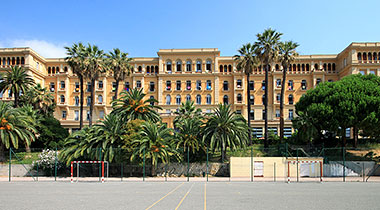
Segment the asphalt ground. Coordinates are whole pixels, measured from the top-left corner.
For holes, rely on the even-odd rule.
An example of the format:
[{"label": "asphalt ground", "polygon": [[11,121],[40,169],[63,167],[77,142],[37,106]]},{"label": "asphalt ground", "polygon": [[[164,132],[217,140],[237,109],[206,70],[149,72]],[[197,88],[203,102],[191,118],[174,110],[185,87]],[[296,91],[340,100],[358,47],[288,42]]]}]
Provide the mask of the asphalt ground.
[{"label": "asphalt ground", "polygon": [[288,184],[281,182],[274,183],[268,182],[162,182],[110,182],[106,183],[92,182],[80,182],[76,183],[64,182],[0,182],[0,209],[131,209],[157,209],[181,209],[185,210],[196,209],[214,209],[219,210],[242,209],[274,209],[278,210],[293,209],[342,209],[346,210],[353,209],[380,209],[380,201],[379,197],[380,183],[358,182],[348,182],[344,183],[338,182],[320,183],[316,182],[304,183],[292,183]]}]

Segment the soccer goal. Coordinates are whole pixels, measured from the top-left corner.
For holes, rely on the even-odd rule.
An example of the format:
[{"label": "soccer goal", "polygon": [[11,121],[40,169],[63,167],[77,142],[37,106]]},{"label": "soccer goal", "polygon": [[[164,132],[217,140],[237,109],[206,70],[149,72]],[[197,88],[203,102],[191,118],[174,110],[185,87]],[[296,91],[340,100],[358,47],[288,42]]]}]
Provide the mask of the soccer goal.
[{"label": "soccer goal", "polygon": [[323,161],[319,160],[289,160],[291,161],[287,161],[287,182],[290,183],[291,179],[291,177],[296,177],[297,182],[301,178],[310,178],[306,180],[308,180],[312,181],[316,180],[315,178],[321,182],[323,181]]},{"label": "soccer goal", "polygon": [[109,165],[107,161],[71,161],[71,183],[75,182],[74,181],[74,166],[76,163],[77,169],[77,177],[76,181],[77,183],[79,178],[80,172],[80,164],[101,164],[101,182],[104,183],[104,179],[105,163],[106,165],[106,171],[107,177],[108,179],[109,169]]}]

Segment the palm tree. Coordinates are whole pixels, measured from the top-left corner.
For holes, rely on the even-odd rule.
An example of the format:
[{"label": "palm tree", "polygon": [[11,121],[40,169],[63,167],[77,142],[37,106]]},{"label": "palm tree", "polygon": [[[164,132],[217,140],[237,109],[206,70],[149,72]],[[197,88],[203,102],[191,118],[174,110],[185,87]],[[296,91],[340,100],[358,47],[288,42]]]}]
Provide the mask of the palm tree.
[{"label": "palm tree", "polygon": [[201,147],[201,142],[198,140],[202,137],[200,137],[200,132],[199,132],[203,124],[203,123],[200,118],[185,118],[176,123],[175,127],[178,131],[177,135],[176,144],[176,149],[183,148],[184,150],[189,149],[194,155],[195,151],[199,151],[200,145]]},{"label": "palm tree", "polygon": [[90,95],[91,101],[90,106],[90,110],[89,125],[91,128],[92,124],[93,114],[93,110],[95,102],[95,81],[99,78],[100,74],[104,71],[104,52],[97,47],[99,46],[89,44],[88,45],[85,50],[84,57],[84,64],[86,68],[85,71],[85,75],[84,73],[86,79],[90,80],[90,91],[91,89]]},{"label": "palm tree", "polygon": [[2,80],[0,83],[0,92],[4,92],[9,89],[11,97],[13,94],[14,98],[14,107],[18,107],[19,103],[19,99],[20,95],[26,93],[28,89],[34,85],[35,83],[33,79],[24,68],[17,66],[13,66],[9,69],[7,69],[5,75],[2,76]]},{"label": "palm tree", "polygon": [[247,80],[247,100],[248,122],[248,134],[249,142],[252,143],[251,140],[251,117],[250,113],[251,113],[250,93],[250,89],[249,85],[250,81],[250,74],[252,74],[254,68],[256,68],[259,66],[259,62],[255,54],[256,49],[254,45],[248,43],[244,45],[238,50],[238,51],[240,55],[236,55],[235,54],[234,59],[237,63],[237,69],[238,71],[242,71],[246,76]]},{"label": "palm tree", "polygon": [[160,121],[160,116],[154,109],[162,109],[158,106],[154,105],[158,101],[155,99],[151,99],[143,100],[146,95],[143,93],[143,89],[134,88],[130,91],[122,91],[120,94],[120,98],[113,101],[112,104],[113,111],[110,113],[120,116],[120,119],[124,122],[137,119],[148,121],[156,122]]},{"label": "palm tree", "polygon": [[129,64],[132,60],[132,58],[128,58],[128,53],[124,53],[120,51],[121,50],[117,48],[107,54],[106,65],[107,68],[112,75],[116,82],[116,87],[114,99],[117,99],[118,95],[118,92],[119,82],[125,79],[125,77],[130,75],[132,68],[133,67]]},{"label": "palm tree", "polygon": [[5,161],[4,146],[8,149],[12,146],[17,149],[19,146],[19,141],[24,142],[26,146],[30,146],[31,142],[35,140],[35,135],[37,132],[36,128],[33,125],[29,117],[24,115],[18,108],[12,108],[10,104],[5,102],[0,102],[0,157],[0,161]]},{"label": "palm tree", "polygon": [[162,124],[158,125],[152,122],[146,122],[142,124],[142,130],[140,131],[141,139],[136,140],[133,142],[136,146],[134,151],[131,157],[131,161],[138,157],[143,158],[150,159],[152,164],[152,175],[155,175],[155,169],[160,159],[164,163],[168,162],[171,156],[176,154],[172,147],[173,147],[171,143],[173,137],[172,133],[173,133],[172,129],[167,128],[166,125]]},{"label": "palm tree", "polygon": [[37,84],[37,85],[28,90],[25,94],[20,97],[20,101],[22,105],[32,105],[34,109],[38,111],[38,113],[46,115],[50,115],[54,112],[55,108],[54,96],[49,92],[47,88],[43,88],[40,84]]},{"label": "palm tree", "polygon": [[186,101],[185,103],[181,103],[181,105],[178,110],[174,113],[177,115],[173,121],[173,124],[175,128],[177,123],[178,124],[181,120],[184,120],[190,118],[194,118],[203,119],[202,112],[203,111],[199,108],[196,108],[194,105],[194,101]]},{"label": "palm tree", "polygon": [[212,151],[220,150],[221,154],[221,160],[223,163],[225,153],[228,147],[229,149],[234,150],[238,147],[245,147],[248,141],[248,132],[247,134],[248,127],[247,123],[245,119],[242,115],[234,113],[231,109],[230,105],[223,104],[219,104],[218,108],[214,110],[214,113],[210,115],[210,117],[206,123],[204,127],[203,134],[203,141],[208,143]]},{"label": "palm tree", "polygon": [[265,102],[264,100],[265,111],[264,115],[265,121],[264,147],[268,149],[268,116],[267,118],[268,112],[268,76],[270,69],[269,70],[269,65],[273,63],[276,59],[278,54],[278,44],[282,35],[283,34],[276,31],[277,30],[273,30],[270,28],[265,30],[262,34],[259,33],[255,36],[257,36],[257,41],[255,42],[256,50],[257,48],[256,53],[260,60],[263,65],[264,63],[265,75]]},{"label": "palm tree", "polygon": [[294,60],[297,55],[298,57],[298,53],[296,52],[296,48],[299,46],[298,43],[290,41],[286,41],[284,42],[280,42],[279,45],[279,62],[280,60],[282,67],[283,65],[283,76],[281,86],[280,107],[280,139],[281,143],[283,141],[284,133],[284,115],[283,111],[284,107],[284,96],[286,77],[288,67]]},{"label": "palm tree", "polygon": [[77,75],[79,80],[80,90],[80,112],[79,121],[80,121],[79,125],[79,129],[82,129],[83,125],[83,113],[84,93],[84,87],[83,89],[84,81],[84,76],[85,72],[84,63],[84,55],[85,47],[80,41],[78,44],[74,43],[71,47],[64,47],[66,48],[68,57],[65,58],[66,61],[72,69],[73,73]]}]

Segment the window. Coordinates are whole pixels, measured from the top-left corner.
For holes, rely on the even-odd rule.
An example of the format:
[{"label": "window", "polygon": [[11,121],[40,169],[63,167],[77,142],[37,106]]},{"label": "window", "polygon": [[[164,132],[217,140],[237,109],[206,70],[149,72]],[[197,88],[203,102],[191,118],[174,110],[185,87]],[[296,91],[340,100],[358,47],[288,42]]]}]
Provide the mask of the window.
[{"label": "window", "polygon": [[55,83],[54,82],[50,82],[50,85],[49,86],[50,92],[54,92],[55,90]]},{"label": "window", "polygon": [[281,98],[281,94],[279,93],[277,93],[276,97],[276,101],[279,102],[280,102]]},{"label": "window", "polygon": [[232,70],[232,66],[230,65],[228,65],[228,72],[230,72],[231,74]]},{"label": "window", "polygon": [[101,104],[103,103],[103,99],[102,95],[98,95],[98,103]]},{"label": "window", "polygon": [[288,83],[288,90],[293,90],[294,86],[293,85],[293,80],[289,80]]},{"label": "window", "polygon": [[250,81],[249,82],[249,88],[250,90],[254,90],[254,81],[252,80]]},{"label": "window", "polygon": [[266,113],[264,108],[262,111],[262,120],[265,120],[266,118]]},{"label": "window", "polygon": [[229,103],[228,98],[227,94],[226,96],[225,94],[223,98],[223,103],[226,104],[228,104]]},{"label": "window", "polygon": [[262,97],[262,104],[265,105],[265,98],[266,98],[264,94]]},{"label": "window", "polygon": [[227,65],[224,65],[224,72],[225,72],[229,71],[227,69]]},{"label": "window", "polygon": [[176,97],[176,104],[179,105],[181,104],[181,97],[182,96],[178,95]]},{"label": "window", "polygon": [[268,127],[268,132],[275,134],[273,135],[278,135],[278,131],[277,127]]},{"label": "window", "polygon": [[87,96],[87,106],[90,106],[91,102],[91,96]]},{"label": "window", "polygon": [[182,62],[181,61],[177,61],[176,64],[176,70],[177,72],[181,72],[182,70]]},{"label": "window", "polygon": [[288,97],[289,104],[292,105],[294,102],[294,98],[292,94],[291,93]]},{"label": "window", "polygon": [[65,97],[66,96],[62,95],[61,94],[60,99],[61,104],[65,102]]},{"label": "window", "polygon": [[365,72],[364,71],[360,71],[361,76],[362,75],[365,75]]},{"label": "window", "polygon": [[307,84],[306,80],[302,80],[301,84],[301,88],[302,90],[306,90],[307,88]]},{"label": "window", "polygon": [[316,85],[318,85],[321,81],[320,77],[319,79],[318,77],[316,80]]},{"label": "window", "polygon": [[240,94],[237,94],[237,101],[238,103],[242,103],[242,94],[238,93]]},{"label": "window", "polygon": [[362,57],[360,51],[357,55],[358,60],[361,61],[362,59]]},{"label": "window", "polygon": [[281,79],[277,79],[276,82],[276,87],[281,87]]},{"label": "window", "polygon": [[79,106],[79,96],[75,96],[75,106]]},{"label": "window", "polygon": [[153,106],[154,106],[154,96],[150,96],[150,101],[151,99],[150,105]]},{"label": "window", "polygon": [[206,62],[206,71],[211,71],[211,66],[212,62],[209,60],[207,61]]},{"label": "window", "polygon": [[254,105],[254,95],[250,95],[250,99],[249,102],[250,100],[250,105]]},{"label": "window", "polygon": [[347,138],[350,138],[351,134],[351,128],[346,128],[345,134]]},{"label": "window", "polygon": [[211,96],[209,93],[206,97],[206,104],[210,105],[211,103]]},{"label": "window", "polygon": [[202,62],[201,61],[197,61],[196,64],[196,72],[201,72],[202,70]]},{"label": "window", "polygon": [[289,120],[293,120],[293,109],[289,109]]},{"label": "window", "polygon": [[60,81],[60,89],[65,89],[65,81]]},{"label": "window", "polygon": [[74,112],[74,120],[77,121],[79,120],[79,112],[80,111],[76,110]]},{"label": "window", "polygon": [[[39,62],[37,62],[36,65],[36,69],[39,70]],[[58,72],[58,71],[57,70],[57,72]]]},{"label": "window", "polygon": [[292,136],[292,128],[290,127],[285,127],[284,130],[284,137],[289,138]]},{"label": "window", "polygon": [[181,81],[179,80],[177,81],[176,82],[176,90],[181,90]]},{"label": "window", "polygon": [[370,70],[370,74],[371,74],[375,75],[375,71],[374,70]]},{"label": "window", "polygon": [[67,116],[67,112],[68,111],[64,110],[62,112],[62,119],[65,120]]},{"label": "window", "polygon": [[91,82],[88,82],[87,85],[87,92],[91,92]]},{"label": "window", "polygon": [[196,82],[196,88],[197,90],[201,90],[202,89],[201,86],[201,82],[202,81],[198,80]]},{"label": "window", "polygon": [[261,127],[254,127],[252,130],[253,137],[258,138],[262,138],[263,136],[263,128]]},{"label": "window", "polygon": [[331,79],[329,79],[328,82],[333,82],[333,80]]},{"label": "window", "polygon": [[188,80],[186,82],[186,90],[191,90],[191,82],[192,81]]},{"label": "window", "polygon": [[280,110],[278,109],[276,109],[276,118],[279,118],[280,116]]},{"label": "window", "polygon": [[188,93],[188,95],[186,95],[186,101],[189,102],[191,101],[191,97]]},{"label": "window", "polygon": [[130,83],[129,82],[125,82],[124,85],[124,90],[129,91],[130,87]]},{"label": "window", "polygon": [[136,86],[138,89],[142,87],[141,81],[139,80],[136,81]]},{"label": "window", "polygon": [[64,68],[64,72],[67,73],[68,71],[68,69],[66,65]]},{"label": "window", "polygon": [[171,97],[172,96],[168,95],[166,97],[166,105],[170,105],[171,103]]},{"label": "window", "polygon": [[142,66],[138,66],[138,72],[142,72]]},{"label": "window", "polygon": [[265,90],[265,84],[266,86],[265,81],[266,80],[263,80],[262,83],[262,90]]},{"label": "window", "polygon": [[254,110],[250,110],[250,120],[254,120],[255,116],[254,115]]},{"label": "window", "polygon": [[192,68],[191,63],[191,61],[187,61],[186,64],[186,70],[187,72],[191,72],[192,71],[191,66]]},{"label": "window", "polygon": [[91,116],[90,113],[90,111],[87,111],[87,113],[86,120],[89,121]]},{"label": "window", "polygon": [[155,83],[154,82],[150,82],[149,89],[149,91],[153,92],[155,89]]},{"label": "window", "polygon": [[173,71],[172,70],[172,65],[171,61],[167,61],[166,66],[166,70],[169,72]]},{"label": "window", "polygon": [[242,80],[240,79],[238,79],[236,85],[237,88],[242,88]]},{"label": "window", "polygon": [[104,112],[105,111],[101,110],[99,112],[99,119],[104,119]]},{"label": "window", "polygon": [[98,89],[101,89],[99,90],[103,89],[103,81],[98,81]]},{"label": "window", "polygon": [[198,94],[196,97],[196,104],[200,105],[201,103],[201,95]]},{"label": "window", "polygon": [[166,90],[171,90],[171,81],[167,81],[166,84]]},{"label": "window", "polygon": [[207,90],[211,90],[212,89],[211,80],[207,80],[206,83],[206,88]]},{"label": "window", "polygon": [[75,82],[75,86],[74,90],[75,92],[79,92],[80,88],[79,82]]},{"label": "window", "polygon": [[241,116],[242,111],[240,110],[236,110],[236,114],[240,114]]},{"label": "window", "polygon": [[229,87],[228,89],[228,81],[224,81],[223,84],[223,89],[224,91],[228,91]]}]

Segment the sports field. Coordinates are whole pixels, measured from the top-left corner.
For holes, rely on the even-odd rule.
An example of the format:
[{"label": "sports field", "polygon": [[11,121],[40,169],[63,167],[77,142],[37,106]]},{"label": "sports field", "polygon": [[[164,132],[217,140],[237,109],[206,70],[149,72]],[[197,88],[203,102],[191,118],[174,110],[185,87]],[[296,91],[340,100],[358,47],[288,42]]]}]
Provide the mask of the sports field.
[{"label": "sports field", "polygon": [[131,182],[117,183],[111,182],[102,184],[97,182],[81,182],[72,184],[65,182],[0,182],[0,209],[143,209],[188,209],[214,209],[219,210],[242,209],[328,209],[380,209],[380,200],[378,194],[380,187],[380,183],[293,183],[289,184],[283,183],[220,182]]}]

